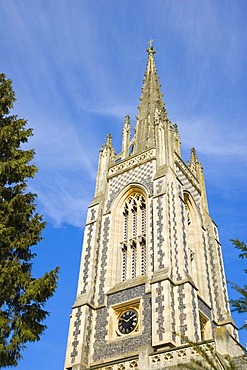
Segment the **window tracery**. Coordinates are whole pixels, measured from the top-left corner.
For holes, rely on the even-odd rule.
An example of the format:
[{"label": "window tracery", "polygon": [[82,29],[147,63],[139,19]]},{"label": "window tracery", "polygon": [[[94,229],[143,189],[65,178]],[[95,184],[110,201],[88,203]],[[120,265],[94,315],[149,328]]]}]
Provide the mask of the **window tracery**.
[{"label": "window tracery", "polygon": [[137,276],[146,274],[146,203],[143,195],[137,192],[131,194],[126,200],[123,206],[122,217],[123,215],[123,232],[121,245],[122,253],[122,279],[123,281],[129,278],[134,278]]}]

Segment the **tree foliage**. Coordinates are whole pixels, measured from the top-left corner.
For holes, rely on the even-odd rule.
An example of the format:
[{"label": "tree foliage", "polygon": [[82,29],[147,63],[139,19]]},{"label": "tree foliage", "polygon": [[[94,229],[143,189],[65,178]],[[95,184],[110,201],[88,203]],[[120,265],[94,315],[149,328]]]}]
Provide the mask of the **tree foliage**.
[{"label": "tree foliage", "polygon": [[28,191],[27,180],[34,177],[37,171],[37,167],[31,163],[35,154],[32,149],[24,150],[22,145],[28,142],[29,137],[32,136],[32,129],[26,127],[27,121],[10,114],[15,98],[11,80],[7,79],[4,74],[0,74],[0,367],[16,366],[21,358],[21,354],[27,342],[39,341],[41,335],[46,327],[43,322],[49,313],[44,309],[45,302],[53,295],[57,285],[58,268],[46,273],[40,278],[32,277],[32,262],[35,255],[31,248],[42,240],[41,234],[45,226],[41,216],[36,211],[35,199],[37,195]]},{"label": "tree foliage", "polygon": [[190,363],[180,363],[178,367],[184,370],[186,369],[191,370],[238,370],[238,368],[233,361],[229,356],[221,357],[216,351],[212,343],[207,343],[202,345],[188,340],[185,341],[193,348],[194,354],[191,358]]},{"label": "tree foliage", "polygon": [[[243,287],[231,282],[231,286],[239,293],[240,293],[241,297],[235,300],[231,300],[230,302],[233,308],[233,311],[237,311],[239,313],[246,313],[247,311],[247,285],[243,285]],[[247,259],[247,247],[245,243],[237,239],[233,239],[235,240],[231,240],[233,244],[237,249],[241,251],[240,255],[239,253],[239,258],[243,259]],[[247,322],[245,322],[245,324],[241,327],[247,329]],[[244,269],[244,272],[247,273],[247,269]]]}]

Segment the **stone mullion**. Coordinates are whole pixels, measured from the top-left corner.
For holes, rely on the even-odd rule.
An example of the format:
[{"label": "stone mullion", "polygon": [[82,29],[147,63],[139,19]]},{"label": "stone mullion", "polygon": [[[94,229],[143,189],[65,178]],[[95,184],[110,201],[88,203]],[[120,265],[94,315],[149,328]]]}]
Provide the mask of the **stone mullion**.
[{"label": "stone mullion", "polygon": [[140,273],[141,275],[145,275],[146,274],[147,266],[146,267],[147,261],[147,257],[146,252],[147,254],[146,242],[146,238],[141,238],[141,241],[139,241],[140,257]]},{"label": "stone mullion", "polygon": [[144,205],[141,209],[141,235],[144,236],[146,235],[146,205],[144,208]]},{"label": "stone mullion", "polygon": [[132,247],[131,249],[132,238],[127,244],[127,279],[130,279],[131,278],[132,268]]},{"label": "stone mullion", "polygon": [[127,278],[127,269],[128,265],[127,252],[127,243],[125,243],[121,246],[122,252],[122,281],[126,280]]},{"label": "stone mullion", "polygon": [[131,273],[130,277],[133,278],[135,278],[137,275],[137,245],[135,241],[133,241],[131,245]]}]

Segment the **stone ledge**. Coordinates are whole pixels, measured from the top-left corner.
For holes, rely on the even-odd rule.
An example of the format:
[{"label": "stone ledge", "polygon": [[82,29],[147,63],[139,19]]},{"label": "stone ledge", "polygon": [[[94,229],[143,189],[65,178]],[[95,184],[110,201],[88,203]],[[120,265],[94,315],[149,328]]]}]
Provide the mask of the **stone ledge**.
[{"label": "stone ledge", "polygon": [[139,277],[138,277],[121,282],[117,284],[107,292],[107,296],[108,295],[124,290],[135,287],[135,286],[144,285],[148,280],[146,275],[144,275]]}]

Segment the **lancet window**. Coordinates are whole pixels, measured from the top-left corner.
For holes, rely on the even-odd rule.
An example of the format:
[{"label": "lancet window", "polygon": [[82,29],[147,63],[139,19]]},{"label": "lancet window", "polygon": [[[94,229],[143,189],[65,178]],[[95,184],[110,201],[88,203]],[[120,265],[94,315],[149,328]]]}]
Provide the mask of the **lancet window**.
[{"label": "lancet window", "polygon": [[123,228],[121,245],[122,255],[122,279],[123,281],[127,279],[134,278],[137,276],[146,274],[146,204],[145,199],[143,195],[139,193],[132,193],[126,200],[123,206],[122,216],[123,224]]}]

